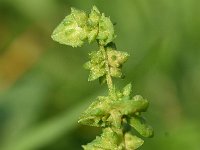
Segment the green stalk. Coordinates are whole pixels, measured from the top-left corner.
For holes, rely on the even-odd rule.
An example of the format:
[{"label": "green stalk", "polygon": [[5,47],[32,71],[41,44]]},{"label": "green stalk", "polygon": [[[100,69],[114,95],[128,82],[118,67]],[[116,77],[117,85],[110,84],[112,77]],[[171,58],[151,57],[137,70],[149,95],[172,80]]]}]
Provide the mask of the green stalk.
[{"label": "green stalk", "polygon": [[106,49],[104,46],[100,46],[100,52],[101,50],[105,59],[105,64],[106,76],[106,80],[109,91],[109,94],[111,97],[115,97],[115,91],[112,79],[110,72],[110,69],[108,61],[108,57]]},{"label": "green stalk", "polygon": [[122,72],[122,66],[127,60],[129,55],[125,52],[117,51],[114,43],[113,42],[116,36],[114,32],[114,27],[109,17],[107,17],[94,6],[89,15],[83,11],[72,8],[72,11],[54,31],[52,35],[52,38],[62,44],[65,44],[74,47],[82,46],[87,39],[89,43],[97,41],[99,48],[97,51],[92,51],[89,55],[90,60],[83,66],[90,71],[88,81],[93,81],[99,79],[101,83],[106,83],[108,87],[108,96],[98,96],[94,102],[84,111],[80,117],[78,122],[84,125],[93,126],[102,128],[102,134],[86,145],[82,146],[85,150],[134,150],[140,147],[145,142],[141,139],[133,134],[133,130],[136,130],[142,137],[152,137],[153,131],[143,118],[141,113],[146,111],[148,107],[148,101],[139,95],[132,97],[132,88],[131,84],[126,85],[122,90],[116,90],[112,80],[112,78],[123,78],[124,76]]}]

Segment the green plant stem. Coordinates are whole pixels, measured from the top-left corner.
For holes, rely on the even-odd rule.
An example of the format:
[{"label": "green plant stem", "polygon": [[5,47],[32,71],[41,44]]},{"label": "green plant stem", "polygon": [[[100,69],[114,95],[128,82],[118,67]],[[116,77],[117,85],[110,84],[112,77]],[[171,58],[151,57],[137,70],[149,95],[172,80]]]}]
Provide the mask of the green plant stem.
[{"label": "green plant stem", "polygon": [[[78,122],[85,125],[94,126],[103,128],[103,133],[90,143],[83,145],[84,150],[95,150],[99,149],[106,150],[134,150],[140,147],[144,142],[143,140],[132,133],[132,127],[145,137],[150,137],[153,135],[153,131],[151,127],[147,125],[140,113],[146,111],[149,102],[140,95],[132,96],[131,84],[126,85],[122,90],[116,90],[112,78],[123,78],[122,68],[122,64],[126,62],[128,58],[128,53],[120,51],[117,51],[113,41],[116,36],[114,33],[114,27],[109,17],[106,17],[102,12],[102,15],[94,5],[89,15],[82,11],[72,8],[72,11],[54,31],[52,35],[53,39],[61,43],[75,47],[82,46],[86,39],[90,43],[96,40],[98,44],[99,50],[91,52],[89,56],[90,60],[85,65],[85,69],[91,70],[88,80],[91,81],[99,79],[101,84],[102,83],[106,82],[108,87],[108,96],[98,96],[96,100],[91,104],[87,110],[82,113]],[[128,118],[130,118],[130,122]]]},{"label": "green plant stem", "polygon": [[100,52],[101,50],[104,56],[105,60],[106,75],[106,80],[108,87],[109,91],[109,95],[112,97],[115,97],[115,89],[113,84],[112,79],[110,72],[110,66],[109,68],[108,58],[105,46],[100,45]]}]

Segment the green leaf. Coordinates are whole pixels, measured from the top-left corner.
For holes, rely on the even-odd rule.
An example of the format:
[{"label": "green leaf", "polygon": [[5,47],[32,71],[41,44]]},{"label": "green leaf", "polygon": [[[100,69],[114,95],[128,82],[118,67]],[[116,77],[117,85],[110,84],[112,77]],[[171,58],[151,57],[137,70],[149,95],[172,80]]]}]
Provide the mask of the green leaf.
[{"label": "green leaf", "polygon": [[90,72],[89,76],[88,81],[92,81],[99,78],[100,77],[104,76],[106,74],[105,65],[105,60],[103,54],[102,55],[101,51],[94,51],[89,54],[91,60],[84,65],[84,68],[90,70]]},{"label": "green leaf", "polygon": [[108,60],[110,66],[118,68],[119,67],[128,60],[128,58],[129,54],[126,52],[119,51],[113,50],[107,50]]},{"label": "green leaf", "polygon": [[153,128],[149,125],[147,124],[144,118],[137,116],[136,116],[129,118],[129,121],[128,121],[131,126],[143,136],[146,137],[152,137],[153,135]]},{"label": "green leaf", "polygon": [[130,96],[130,95],[132,91],[132,86],[130,82],[129,84],[124,87],[122,92],[124,96]]},{"label": "green leaf", "polygon": [[101,126],[105,126],[105,121],[107,120],[103,120],[103,117],[107,116],[107,117],[109,116],[110,106],[109,98],[107,97],[105,97],[101,96],[103,97],[98,97],[97,100],[96,100],[90,105],[86,111],[84,111],[80,117],[78,122],[85,125],[94,126],[100,127]]},{"label": "green leaf", "polygon": [[91,26],[98,26],[101,15],[100,12],[96,6],[93,6],[93,7],[90,14],[89,15],[88,24]]},{"label": "green leaf", "polygon": [[119,111],[115,109],[114,109],[109,112],[110,114],[110,116],[106,121],[112,122],[110,124],[114,127],[118,128],[119,130],[121,128],[122,120],[122,116],[123,116],[120,111]]},{"label": "green leaf", "polygon": [[86,31],[87,20],[88,18],[85,12],[74,8],[71,9],[71,14],[65,17],[65,18],[56,28],[53,32],[52,36],[51,36],[53,40],[54,40],[62,44],[68,45],[73,47],[77,47],[82,45],[84,40],[87,38],[87,29]]},{"label": "green leaf", "polygon": [[120,51],[117,51],[112,48],[114,47],[109,46],[105,49],[107,49],[108,63],[110,67],[110,72],[112,77],[121,78],[125,77],[124,76],[122,72],[122,64],[126,62],[128,58],[129,54],[128,56],[128,53]]},{"label": "green leaf", "polygon": [[142,98],[142,96],[138,95],[137,95],[133,97],[134,98],[130,100],[125,96],[124,100],[122,97],[122,100],[118,101],[115,102],[112,107],[116,109],[120,110],[120,112],[124,115],[131,115],[136,113],[137,112],[142,112],[146,111],[146,110],[148,107],[148,102],[147,100]]},{"label": "green leaf", "polygon": [[105,128],[103,131],[102,135],[99,137],[98,135],[95,140],[94,140],[90,143],[84,146],[83,145],[84,150],[121,150],[120,147],[121,147],[120,145],[122,142],[122,137],[121,137],[115,132],[110,128]]},{"label": "green leaf", "polygon": [[89,31],[88,35],[88,39],[89,43],[93,42],[93,40],[94,42],[98,34],[99,28],[99,22],[101,15],[99,11],[96,6],[93,6],[93,7],[90,14],[89,13],[88,24],[88,33]]},{"label": "green leaf", "polygon": [[100,45],[104,45],[104,46],[111,42],[115,39],[116,35],[114,33],[114,27],[110,19],[111,18],[105,17],[105,16],[103,13],[102,15],[99,22],[99,30],[97,38],[99,41]]},{"label": "green leaf", "polygon": [[110,67],[110,74],[112,77],[121,78],[123,77],[123,74],[121,68]]},{"label": "green leaf", "polygon": [[130,132],[126,132],[128,133],[125,133],[124,137],[125,141],[125,146],[127,150],[134,150],[138,148],[143,145],[144,141],[136,136],[132,135]]}]

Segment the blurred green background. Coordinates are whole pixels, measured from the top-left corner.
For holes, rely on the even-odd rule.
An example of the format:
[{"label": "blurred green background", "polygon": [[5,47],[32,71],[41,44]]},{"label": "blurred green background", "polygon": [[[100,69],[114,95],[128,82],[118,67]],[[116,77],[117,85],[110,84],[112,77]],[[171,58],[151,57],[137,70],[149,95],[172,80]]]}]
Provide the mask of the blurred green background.
[{"label": "blurred green background", "polygon": [[154,127],[155,135],[153,139],[145,139],[145,143],[140,150],[199,150],[200,131],[199,133],[200,119],[200,20],[200,0],[95,0],[0,0],[0,150],[81,150],[81,144],[85,144],[93,139],[100,133],[99,129],[91,127],[83,126],[77,124],[78,117],[83,110],[93,101],[96,96],[105,94],[106,86],[100,86],[97,81],[89,83],[87,80],[88,72],[82,68],[83,63],[87,61],[87,53],[96,48],[95,43],[91,46],[87,45],[81,48],[74,49],[70,47],[59,44],[51,40],[50,36],[53,30],[66,15],[70,13],[70,6],[89,11],[94,4],[117,24],[115,28],[118,36],[116,42],[119,50],[128,51],[131,55],[128,62],[124,66],[125,79],[116,82],[120,88],[131,81],[134,87],[134,94],[141,94],[150,101],[150,107],[148,111],[145,115],[149,123]]}]

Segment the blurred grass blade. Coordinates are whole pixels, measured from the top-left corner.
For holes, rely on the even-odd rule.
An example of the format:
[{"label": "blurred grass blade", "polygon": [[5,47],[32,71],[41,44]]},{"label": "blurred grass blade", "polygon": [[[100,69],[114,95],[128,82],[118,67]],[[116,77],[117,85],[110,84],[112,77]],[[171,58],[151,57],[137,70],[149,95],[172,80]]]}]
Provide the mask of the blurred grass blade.
[{"label": "blurred grass blade", "polygon": [[[84,100],[84,103],[80,103],[75,107],[74,107],[70,110],[68,110],[59,116],[44,123],[32,129],[31,129],[25,133],[20,137],[11,143],[7,143],[1,150],[30,150],[40,148],[54,141],[58,138],[62,136],[72,130],[77,125],[78,118],[81,112],[88,106],[90,102],[88,101],[92,99],[93,98],[89,98],[86,100]],[[101,92],[100,92],[101,94],[103,93]]]}]

